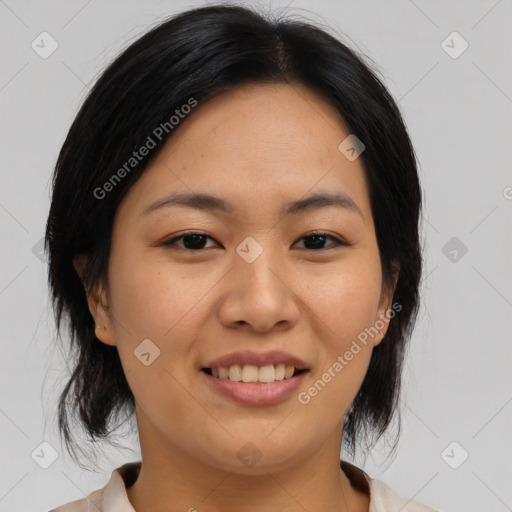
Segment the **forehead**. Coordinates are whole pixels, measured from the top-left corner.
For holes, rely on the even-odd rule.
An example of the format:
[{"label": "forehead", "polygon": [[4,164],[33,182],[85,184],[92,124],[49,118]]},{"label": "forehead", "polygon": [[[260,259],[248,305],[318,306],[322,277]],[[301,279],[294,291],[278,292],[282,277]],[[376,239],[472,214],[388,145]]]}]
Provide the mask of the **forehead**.
[{"label": "forehead", "polygon": [[331,155],[338,147],[340,134],[348,134],[343,118],[326,100],[301,84],[247,84],[221,94],[205,102],[191,115],[182,122],[180,128],[168,142],[165,150],[172,151],[179,143],[183,152],[192,146],[201,146],[212,157],[218,156],[222,158],[230,157],[246,160],[257,155],[260,161],[272,161],[282,159],[290,160],[302,158],[324,158]]},{"label": "forehead", "polygon": [[353,199],[363,211],[369,209],[365,172],[360,158],[350,162],[337,147],[350,133],[341,115],[323,98],[301,84],[250,84],[222,93],[200,104],[182,120],[157,156],[149,165],[141,177],[124,198],[141,213],[146,208],[148,201],[155,200],[170,192],[207,192],[225,198],[232,203],[249,210],[266,204],[268,209],[274,204],[276,212],[282,210],[280,203],[300,198],[318,189],[344,193]]}]

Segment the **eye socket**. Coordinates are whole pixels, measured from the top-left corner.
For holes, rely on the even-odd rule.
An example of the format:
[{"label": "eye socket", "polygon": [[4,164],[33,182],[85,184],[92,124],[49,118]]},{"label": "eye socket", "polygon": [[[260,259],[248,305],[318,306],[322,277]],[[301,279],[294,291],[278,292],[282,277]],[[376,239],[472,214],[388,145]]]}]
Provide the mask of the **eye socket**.
[{"label": "eye socket", "polygon": [[[204,247],[198,247],[192,248],[189,246],[199,245],[203,246],[206,239],[214,240],[211,236],[198,232],[188,232],[163,242],[159,245],[168,246],[173,246],[185,251],[196,252],[206,249]],[[334,247],[339,246],[349,246],[350,244],[334,236],[324,232],[314,232],[300,238],[300,240],[314,239],[314,245],[326,239],[330,239],[334,241]],[[317,247],[313,249],[316,252],[330,249],[332,247],[324,248],[320,248]],[[184,240],[185,247],[176,245],[178,242]]]}]

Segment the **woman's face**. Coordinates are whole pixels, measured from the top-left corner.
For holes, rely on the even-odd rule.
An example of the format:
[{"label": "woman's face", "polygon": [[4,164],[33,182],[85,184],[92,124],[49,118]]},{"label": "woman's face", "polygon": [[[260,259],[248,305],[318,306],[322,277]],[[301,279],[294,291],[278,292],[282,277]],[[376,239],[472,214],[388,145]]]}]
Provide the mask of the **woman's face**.
[{"label": "woman's face", "polygon": [[[241,473],[260,473],[281,469],[328,449],[338,458],[344,415],[358,392],[366,373],[373,347],[380,342],[387,327],[385,312],[391,307],[392,292],[384,293],[379,256],[362,160],[338,148],[350,133],[331,105],[301,85],[245,85],[200,104],[176,127],[176,131],[122,201],[115,215],[109,270],[109,290],[90,297],[91,310],[99,327],[96,334],[104,343],[116,345],[134,398],[143,454],[152,446],[161,453],[181,453],[216,468]],[[248,353],[262,355],[275,350],[303,361],[307,371],[294,379],[295,385],[285,394],[286,378],[275,383],[222,383],[204,371],[214,360],[237,352],[234,361],[250,361]],[[204,201],[197,206],[174,203],[149,207],[173,194],[209,194],[219,199],[215,205]],[[330,205],[320,200],[286,211],[287,205],[320,194],[339,194],[345,201]],[[375,324],[384,331],[360,341]],[[257,402],[267,385],[274,398]],[[202,235],[177,239],[172,245],[164,243],[192,231]],[[256,374],[264,380],[273,369],[260,370],[257,364]],[[100,299],[111,307],[107,314],[99,305]],[[245,378],[249,378],[254,368],[245,369]],[[235,394],[221,393],[226,386]],[[320,231],[326,238],[312,236]],[[227,208],[214,207],[222,202]]]}]

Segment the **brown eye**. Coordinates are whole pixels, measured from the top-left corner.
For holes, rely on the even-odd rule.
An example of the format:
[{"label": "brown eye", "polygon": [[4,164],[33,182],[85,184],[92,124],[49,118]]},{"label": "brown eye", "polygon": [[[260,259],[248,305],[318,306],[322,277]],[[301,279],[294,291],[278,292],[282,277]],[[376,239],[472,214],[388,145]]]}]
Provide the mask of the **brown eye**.
[{"label": "brown eye", "polygon": [[326,233],[316,233],[303,237],[299,240],[309,240],[309,242],[305,244],[307,249],[318,250],[322,250],[332,248],[330,247],[324,248],[323,246],[328,238],[334,241],[334,247],[342,245],[345,246],[349,245],[349,244],[333,236]]},{"label": "brown eye", "polygon": [[[200,251],[206,248],[205,245],[208,239],[214,240],[213,238],[206,234],[195,232],[188,232],[164,242],[160,245],[169,246],[176,246],[181,249],[191,251]],[[305,247],[307,249],[316,251],[323,250],[338,246],[346,246],[351,245],[344,241],[326,233],[318,232],[301,238],[300,240],[306,240]],[[334,241],[334,244],[329,247],[323,247],[328,239]],[[179,245],[177,244],[183,240],[183,245]]]},{"label": "brown eye", "polygon": [[177,246],[180,248],[185,250],[196,251],[201,250],[205,248],[204,246],[208,238],[212,240],[214,239],[207,235],[201,233],[192,232],[183,234],[161,244],[167,246],[177,245],[177,242],[183,240],[183,246]]}]

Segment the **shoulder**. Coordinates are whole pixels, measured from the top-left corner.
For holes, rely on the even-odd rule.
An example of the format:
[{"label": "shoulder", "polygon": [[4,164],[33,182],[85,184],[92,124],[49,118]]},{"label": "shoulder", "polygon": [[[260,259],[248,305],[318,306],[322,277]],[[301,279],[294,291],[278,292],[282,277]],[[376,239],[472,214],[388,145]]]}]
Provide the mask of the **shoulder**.
[{"label": "shoulder", "polygon": [[399,494],[385,483],[377,479],[369,478],[370,496],[370,505],[369,512],[438,512],[438,511],[410,498],[405,497]]},{"label": "shoulder", "polygon": [[76,500],[62,505],[52,509],[48,512],[88,512],[92,510],[103,510],[103,498],[105,487],[92,492],[85,498]]},{"label": "shoulder", "polygon": [[370,499],[369,512],[440,512],[423,504],[399,494],[385,483],[377,479],[372,478],[362,469],[342,459],[340,463],[341,468],[355,489],[369,496]]},{"label": "shoulder", "polygon": [[52,509],[48,512],[115,512],[119,511],[128,512],[135,512],[128,499],[126,491],[126,487],[131,485],[136,479],[140,470],[141,461],[127,463],[113,470],[109,481],[103,488],[93,491],[85,498],[76,500],[62,505]]}]

